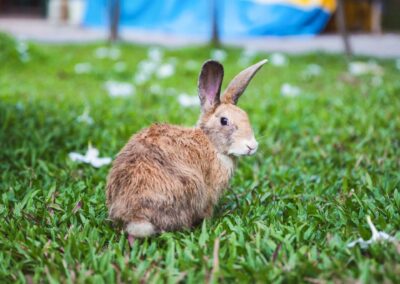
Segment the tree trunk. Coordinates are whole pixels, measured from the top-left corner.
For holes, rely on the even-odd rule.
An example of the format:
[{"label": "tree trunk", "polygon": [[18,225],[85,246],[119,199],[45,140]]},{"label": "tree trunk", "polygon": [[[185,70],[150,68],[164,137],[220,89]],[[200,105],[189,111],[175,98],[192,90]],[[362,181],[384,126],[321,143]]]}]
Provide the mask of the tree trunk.
[{"label": "tree trunk", "polygon": [[112,42],[116,42],[119,38],[119,28],[120,8],[120,0],[110,0],[110,8],[109,6],[110,12],[110,23],[109,29],[110,27],[109,34],[109,41]]},{"label": "tree trunk", "polygon": [[215,47],[220,47],[221,44],[220,39],[218,25],[218,20],[217,1],[219,0],[210,0],[211,2],[211,25],[212,31],[211,40],[211,45]]},{"label": "tree trunk", "polygon": [[372,6],[371,25],[371,29],[373,33],[377,34],[381,34],[382,32],[382,24],[381,26],[382,18],[382,4],[383,6],[382,0],[373,0],[372,2]]},{"label": "tree trunk", "polygon": [[352,56],[352,49],[350,43],[349,36],[347,32],[345,17],[344,10],[344,4],[343,0],[338,0],[337,2],[337,6],[336,23],[343,41],[345,50],[345,53],[348,58]]},{"label": "tree trunk", "polygon": [[64,23],[68,21],[69,14],[68,7],[68,0],[61,0],[60,3],[60,20]]}]

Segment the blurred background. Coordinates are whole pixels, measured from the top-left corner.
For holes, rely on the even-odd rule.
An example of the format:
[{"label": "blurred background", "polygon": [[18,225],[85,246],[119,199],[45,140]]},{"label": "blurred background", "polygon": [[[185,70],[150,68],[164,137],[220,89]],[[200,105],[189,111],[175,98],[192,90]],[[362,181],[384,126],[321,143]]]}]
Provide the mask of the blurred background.
[{"label": "blurred background", "polygon": [[[348,54],[352,53],[383,56],[397,56],[400,51],[399,38],[395,36],[400,29],[400,1],[394,0],[236,0],[179,1],[175,0],[133,1],[123,0],[0,0],[0,29],[20,37],[48,41],[77,41],[100,40],[106,38],[113,40],[122,39],[129,41],[175,45],[202,43],[209,40],[217,45],[221,42],[242,46],[249,46],[268,51],[298,52],[315,50],[336,51],[345,50]],[[353,35],[353,46],[348,34]],[[380,41],[374,40],[380,35]],[[317,35],[320,37],[308,37]]]}]

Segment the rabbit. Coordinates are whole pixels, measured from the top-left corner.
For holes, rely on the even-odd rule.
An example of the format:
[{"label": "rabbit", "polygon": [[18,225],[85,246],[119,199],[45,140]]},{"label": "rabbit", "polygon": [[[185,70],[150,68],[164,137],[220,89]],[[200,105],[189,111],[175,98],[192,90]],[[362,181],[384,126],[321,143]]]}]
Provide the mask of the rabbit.
[{"label": "rabbit", "polygon": [[255,154],[259,145],[255,138],[246,112],[236,106],[239,98],[255,74],[268,60],[264,60],[245,69],[232,80],[221,99],[220,93],[224,72],[223,66],[217,61],[209,60],[203,64],[198,81],[198,93],[201,105],[201,113],[196,126],[191,128],[165,124],[154,124],[132,136],[116,157],[108,176],[106,198],[110,219],[123,222],[126,232],[131,236],[140,238],[167,231],[174,231],[192,227],[199,224],[204,219],[212,216],[214,206],[227,186],[235,170],[236,157]]}]

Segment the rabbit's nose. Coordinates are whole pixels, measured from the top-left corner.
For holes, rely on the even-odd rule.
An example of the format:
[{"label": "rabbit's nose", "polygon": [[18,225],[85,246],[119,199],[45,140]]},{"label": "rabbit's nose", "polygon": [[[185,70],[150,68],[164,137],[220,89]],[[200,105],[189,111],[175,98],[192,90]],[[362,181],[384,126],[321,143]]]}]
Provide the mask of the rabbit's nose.
[{"label": "rabbit's nose", "polygon": [[255,139],[253,140],[248,143],[246,143],[246,147],[248,148],[250,154],[251,153],[255,153],[258,147],[258,144],[256,140]]}]

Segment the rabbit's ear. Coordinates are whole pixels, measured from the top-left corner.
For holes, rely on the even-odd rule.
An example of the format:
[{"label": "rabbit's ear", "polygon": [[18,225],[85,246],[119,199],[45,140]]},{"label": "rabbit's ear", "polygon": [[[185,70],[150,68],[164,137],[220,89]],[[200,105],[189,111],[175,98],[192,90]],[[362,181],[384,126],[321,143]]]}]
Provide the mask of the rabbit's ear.
[{"label": "rabbit's ear", "polygon": [[236,104],[239,98],[245,90],[251,80],[257,72],[268,60],[265,59],[249,67],[238,74],[230,83],[224,93],[222,100],[223,103]]},{"label": "rabbit's ear", "polygon": [[220,91],[224,73],[223,67],[218,61],[209,60],[204,63],[198,80],[198,91],[202,110],[205,111],[216,106],[220,103]]}]

